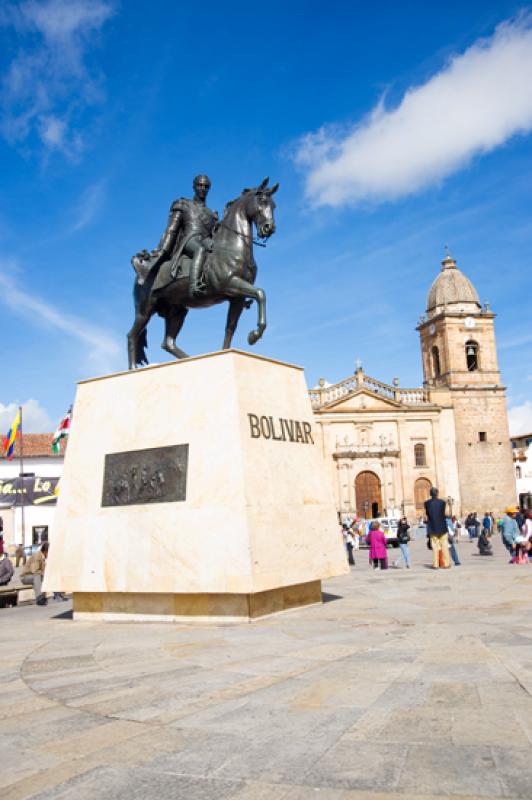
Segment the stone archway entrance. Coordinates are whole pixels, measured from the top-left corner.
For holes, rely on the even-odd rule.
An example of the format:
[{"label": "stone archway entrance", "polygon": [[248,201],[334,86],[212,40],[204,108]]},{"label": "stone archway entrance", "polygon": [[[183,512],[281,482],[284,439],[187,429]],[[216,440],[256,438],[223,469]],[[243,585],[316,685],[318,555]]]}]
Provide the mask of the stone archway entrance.
[{"label": "stone archway entrance", "polygon": [[381,483],[379,477],[374,473],[370,471],[363,471],[357,475],[355,482],[355,491],[357,515],[365,517],[366,519],[378,517],[382,512],[382,506]]},{"label": "stone archway entrance", "polygon": [[430,489],[432,488],[432,484],[430,480],[426,478],[419,478],[415,481],[414,488],[414,501],[415,503],[416,515],[420,516],[425,514],[424,506],[424,502],[430,498]]}]

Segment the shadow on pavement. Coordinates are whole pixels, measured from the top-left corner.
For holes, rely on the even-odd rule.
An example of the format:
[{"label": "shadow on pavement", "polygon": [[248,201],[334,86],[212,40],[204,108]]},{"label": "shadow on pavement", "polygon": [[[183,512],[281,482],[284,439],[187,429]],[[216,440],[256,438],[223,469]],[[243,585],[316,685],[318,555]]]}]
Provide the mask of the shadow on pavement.
[{"label": "shadow on pavement", "polygon": [[343,599],[343,597],[338,595],[331,594],[324,592],[322,592],[322,602],[325,603]]},{"label": "shadow on pavement", "polygon": [[73,618],[73,611],[72,609],[68,609],[68,610],[53,616],[52,619],[59,620],[72,620]]}]

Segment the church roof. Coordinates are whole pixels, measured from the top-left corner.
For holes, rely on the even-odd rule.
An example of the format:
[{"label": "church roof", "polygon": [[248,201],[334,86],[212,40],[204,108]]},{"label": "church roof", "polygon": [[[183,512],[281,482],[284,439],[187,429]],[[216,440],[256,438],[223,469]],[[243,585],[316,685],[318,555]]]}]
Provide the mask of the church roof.
[{"label": "church roof", "polygon": [[335,384],[322,384],[317,388],[309,390],[309,394],[313,411],[320,411],[336,407],[344,401],[352,399],[357,395],[365,394],[375,399],[380,399],[389,405],[400,406],[413,406],[426,405],[431,403],[428,390],[424,388],[402,389],[395,385],[390,385],[367,376],[361,368],[357,368],[356,374]]},{"label": "church roof", "polygon": [[478,313],[481,307],[478,293],[469,279],[457,268],[455,259],[448,254],[442,262],[442,270],[434,281],[430,289],[427,300],[427,313],[432,316],[446,308],[450,311],[456,311],[468,313]]}]

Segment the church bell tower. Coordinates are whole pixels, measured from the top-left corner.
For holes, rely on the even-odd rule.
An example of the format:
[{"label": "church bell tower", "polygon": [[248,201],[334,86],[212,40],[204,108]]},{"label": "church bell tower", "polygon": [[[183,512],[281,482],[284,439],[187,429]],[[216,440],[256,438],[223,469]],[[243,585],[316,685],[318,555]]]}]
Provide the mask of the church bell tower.
[{"label": "church bell tower", "polygon": [[422,317],[418,329],[421,341],[424,382],[435,402],[452,406],[454,412],[457,462],[463,514],[475,510],[479,515],[487,511],[499,512],[507,505],[515,502],[516,492],[508,425],[505,388],[501,382],[497,357],[494,326],[495,315],[486,304],[482,307],[477,292],[471,282],[457,267],[456,261],[448,253],[442,263],[442,269],[432,285],[428,295],[426,316]]}]

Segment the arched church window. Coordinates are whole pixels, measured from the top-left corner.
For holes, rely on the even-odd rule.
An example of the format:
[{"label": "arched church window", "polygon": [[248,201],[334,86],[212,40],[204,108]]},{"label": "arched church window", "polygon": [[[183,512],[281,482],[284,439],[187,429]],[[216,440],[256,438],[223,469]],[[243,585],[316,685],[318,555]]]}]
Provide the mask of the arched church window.
[{"label": "arched church window", "polygon": [[478,357],[479,349],[477,342],[471,341],[466,342],[465,348],[466,358],[467,367],[468,371],[477,371],[479,368],[479,361]]},{"label": "arched church window", "polygon": [[417,466],[426,466],[426,452],[425,445],[419,443],[414,446],[415,464]]},{"label": "arched church window", "polygon": [[436,378],[440,377],[441,373],[441,367],[440,363],[439,348],[436,346],[432,346],[432,354],[433,376]]}]

